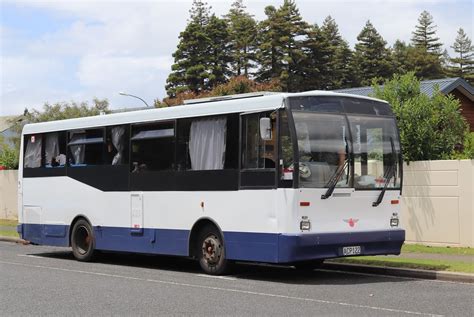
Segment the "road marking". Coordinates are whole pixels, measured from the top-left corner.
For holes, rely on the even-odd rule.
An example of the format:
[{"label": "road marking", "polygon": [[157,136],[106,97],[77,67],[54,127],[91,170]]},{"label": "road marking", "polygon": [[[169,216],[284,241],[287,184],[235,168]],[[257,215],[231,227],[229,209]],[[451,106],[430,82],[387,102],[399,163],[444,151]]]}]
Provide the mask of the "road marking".
[{"label": "road marking", "polygon": [[18,254],[16,255],[22,257],[26,257],[35,258],[44,259],[44,257],[32,255],[24,254]]},{"label": "road marking", "polygon": [[226,276],[215,276],[203,274],[197,274],[195,275],[199,277],[210,278],[216,279],[229,280],[233,281],[237,280],[237,278]]},{"label": "road marking", "polygon": [[39,265],[34,265],[15,262],[0,261],[0,263],[11,265],[28,267],[67,272],[84,274],[107,277],[148,282],[153,283],[186,287],[220,291],[234,293],[284,299],[323,304],[337,305],[342,306],[388,312],[399,313],[414,315],[431,316],[442,317],[443,315],[395,309],[373,306],[354,304],[343,302],[332,301],[310,298],[299,297],[268,293],[242,290],[222,287],[217,287],[194,284],[176,282],[160,280],[139,278],[135,277],[114,274],[86,271],[45,266]]}]

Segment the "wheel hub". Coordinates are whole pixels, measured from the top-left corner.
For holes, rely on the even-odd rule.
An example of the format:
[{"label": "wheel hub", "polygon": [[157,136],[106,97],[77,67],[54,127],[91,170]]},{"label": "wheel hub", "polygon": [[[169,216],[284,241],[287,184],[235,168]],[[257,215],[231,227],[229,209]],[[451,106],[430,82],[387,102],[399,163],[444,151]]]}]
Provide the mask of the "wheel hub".
[{"label": "wheel hub", "polygon": [[222,247],[220,242],[218,238],[214,235],[211,235],[204,239],[202,246],[202,253],[205,260],[210,264],[214,264],[218,262],[221,256],[222,252]]}]

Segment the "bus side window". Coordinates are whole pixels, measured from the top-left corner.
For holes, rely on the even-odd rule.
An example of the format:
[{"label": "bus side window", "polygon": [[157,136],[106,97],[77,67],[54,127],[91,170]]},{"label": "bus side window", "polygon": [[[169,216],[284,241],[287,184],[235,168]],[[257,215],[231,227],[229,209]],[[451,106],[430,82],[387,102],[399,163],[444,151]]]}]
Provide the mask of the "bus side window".
[{"label": "bus side window", "polygon": [[87,130],[83,130],[71,131],[69,134],[69,141],[68,146],[69,154],[68,158],[70,166],[74,167],[78,166],[97,165],[103,164],[103,156],[104,142],[103,129],[91,129]]},{"label": "bus side window", "polygon": [[158,123],[137,125],[132,127],[131,148],[131,163],[132,161],[131,170],[132,173],[140,173],[148,170],[153,171],[173,170],[175,163],[175,126],[174,122],[162,122]]},{"label": "bus side window", "polygon": [[45,138],[44,147],[44,155],[43,166],[48,168],[55,167],[64,167],[66,163],[66,132],[53,132],[44,134],[44,140]]},{"label": "bus side window", "polygon": [[121,125],[117,126],[113,126],[107,127],[106,132],[106,154],[105,163],[109,165],[121,165],[128,164],[128,136],[129,132],[127,125]]},{"label": "bus side window", "polygon": [[42,144],[43,134],[35,134],[31,135],[25,136],[25,141],[26,147],[25,145],[24,162],[24,168],[38,168],[42,166]]}]

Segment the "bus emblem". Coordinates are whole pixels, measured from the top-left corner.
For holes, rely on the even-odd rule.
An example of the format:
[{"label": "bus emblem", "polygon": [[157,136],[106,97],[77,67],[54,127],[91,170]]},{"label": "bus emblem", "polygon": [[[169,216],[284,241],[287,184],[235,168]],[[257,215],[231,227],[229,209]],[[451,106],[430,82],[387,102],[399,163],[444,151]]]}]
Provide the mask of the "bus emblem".
[{"label": "bus emblem", "polygon": [[358,219],[348,218],[350,219],[343,219],[344,222],[348,223],[350,227],[354,227],[357,222],[360,220]]}]

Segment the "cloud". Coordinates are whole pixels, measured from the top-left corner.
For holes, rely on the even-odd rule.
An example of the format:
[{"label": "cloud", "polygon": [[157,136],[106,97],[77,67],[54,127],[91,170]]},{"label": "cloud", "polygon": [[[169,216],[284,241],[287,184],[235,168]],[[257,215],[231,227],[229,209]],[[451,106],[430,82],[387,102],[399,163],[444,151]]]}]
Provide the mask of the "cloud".
[{"label": "cloud", "polygon": [[[173,61],[172,56],[178,42],[179,33],[185,28],[192,0],[90,1],[16,1],[2,0],[2,8],[13,7],[18,11],[29,11],[29,17],[42,17],[35,23],[48,23],[54,20],[60,22],[52,23],[41,32],[27,32],[28,27],[36,27],[30,20],[21,15],[15,17],[15,25],[10,25],[2,20],[0,27],[1,53],[0,114],[20,113],[25,106],[40,107],[46,101],[90,100],[94,97],[108,98],[113,109],[128,106],[141,106],[139,101],[120,96],[116,92],[123,90],[141,97],[150,102],[154,99],[164,97],[164,86]],[[321,24],[327,15],[331,15],[339,25],[342,36],[353,46],[366,20],[370,19],[390,46],[397,39],[409,41],[419,15],[425,9],[431,12],[438,27],[438,35],[448,50],[454,39],[458,28],[463,27],[472,40],[472,2],[459,0],[455,5],[446,0],[422,1],[416,0],[343,0],[329,1],[295,0],[304,19],[309,22]],[[259,20],[265,19],[264,8],[268,5],[280,6],[283,1],[259,0],[244,0],[247,10]],[[218,16],[226,14],[230,8],[231,0],[206,0]]]}]

